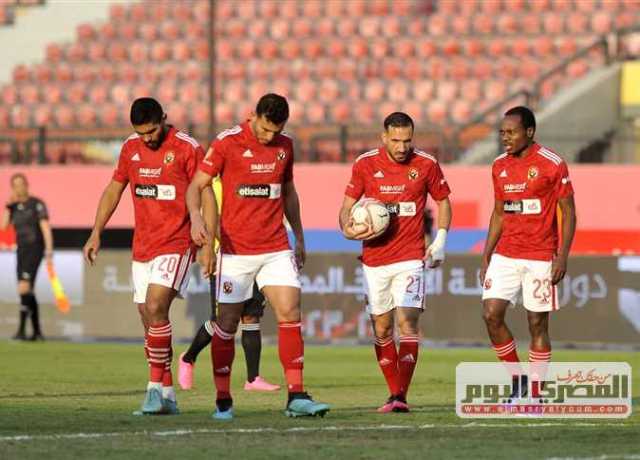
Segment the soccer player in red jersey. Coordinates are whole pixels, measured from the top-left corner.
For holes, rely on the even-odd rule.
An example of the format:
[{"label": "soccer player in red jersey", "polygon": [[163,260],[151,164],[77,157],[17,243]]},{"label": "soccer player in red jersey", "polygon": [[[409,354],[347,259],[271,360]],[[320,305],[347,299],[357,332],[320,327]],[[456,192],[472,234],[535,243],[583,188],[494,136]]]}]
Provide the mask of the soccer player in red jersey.
[{"label": "soccer player in red jersey", "polygon": [[[378,412],[408,412],[407,393],[418,358],[419,340],[419,318],[425,303],[425,260],[431,269],[443,263],[446,237],[451,220],[450,190],[437,161],[433,156],[412,147],[414,123],[406,113],[394,112],[385,119],[382,140],[384,146],[361,155],[356,159],[339,216],[340,226],[346,238],[364,241],[362,258],[368,311],[371,316],[375,338],[375,353],[391,395]],[[362,197],[376,199],[385,203],[392,217],[389,227],[382,235],[369,239],[375,234],[369,225],[364,229],[355,226],[350,216],[351,208]],[[425,207],[428,194],[432,196],[438,207],[437,225],[439,230],[433,242],[425,251]],[[394,341],[394,324],[397,320],[400,337],[398,350]]]},{"label": "soccer player in red jersey", "polygon": [[[499,133],[506,152],[497,157],[493,163],[492,174],[495,202],[483,255],[480,276],[483,286],[483,316],[493,347],[502,362],[515,363],[519,361],[513,336],[505,323],[505,312],[510,303],[515,305],[521,289],[524,307],[526,308],[531,339],[529,358],[530,363],[548,363],[551,357],[551,345],[548,332],[549,312],[559,309],[556,287],[566,273],[568,256],[575,231],[576,219],[573,191],[566,164],[559,155],[534,141],[536,122],[531,109],[519,106],[506,111]],[[558,236],[557,213],[559,207],[562,216],[561,245],[558,252]],[[524,396],[524,388],[517,389],[517,379],[514,378],[514,396]],[[518,364],[509,364],[514,375],[519,368]],[[532,384],[532,396],[537,398],[537,387]]]},{"label": "soccer player in red jersey", "polygon": [[[210,212],[213,222],[204,223],[200,207],[200,192],[210,185],[213,177],[220,174],[223,198],[220,225],[220,255],[218,259],[218,316],[215,322],[211,345],[214,379],[217,390],[215,419],[228,420],[233,418],[230,377],[235,350],[234,338],[246,299],[251,299],[254,280],[273,308],[278,322],[279,354],[288,387],[288,399],[285,413],[289,416],[323,415],[330,409],[327,404],[314,402],[304,389],[303,382],[304,347],[301,330],[300,291],[298,270],[305,262],[304,238],[300,216],[299,201],[293,180],[293,142],[282,131],[289,115],[288,103],[284,97],[274,94],[267,94],[260,98],[255,111],[247,122],[220,133],[212,143],[187,192],[187,204],[192,218],[192,238],[198,244],[207,244],[213,236],[207,228],[216,228],[217,212],[215,208],[205,208],[205,215]],[[295,252],[290,249],[286,229],[283,222],[285,216],[295,236]]]},{"label": "soccer player in red jersey", "polygon": [[[83,250],[85,258],[93,266],[100,248],[100,234],[115,210],[126,187],[129,183],[134,206],[135,220],[133,247],[132,276],[134,287],[134,301],[138,307],[145,330],[145,351],[149,365],[150,378],[141,412],[145,414],[178,413],[171,372],[172,349],[169,310],[173,298],[185,292],[189,277],[189,269],[194,258],[194,247],[190,237],[190,221],[185,202],[186,189],[205,153],[194,139],[166,123],[166,117],[160,104],[152,98],[139,98],[132,104],[130,117],[135,133],[126,140],[121,150],[117,167],[100,200],[93,230]],[[213,194],[210,188],[203,192],[205,203],[214,203]]]}]

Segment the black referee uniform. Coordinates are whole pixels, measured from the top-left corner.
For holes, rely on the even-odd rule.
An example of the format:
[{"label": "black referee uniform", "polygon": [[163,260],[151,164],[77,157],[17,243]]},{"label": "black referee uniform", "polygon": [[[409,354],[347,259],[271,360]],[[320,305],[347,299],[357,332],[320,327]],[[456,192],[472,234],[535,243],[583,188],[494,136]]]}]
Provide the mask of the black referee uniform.
[{"label": "black referee uniform", "polygon": [[30,316],[33,327],[33,339],[41,338],[42,334],[40,326],[38,304],[33,291],[36,276],[45,251],[44,237],[40,227],[40,221],[48,218],[47,208],[42,200],[31,196],[24,202],[17,202],[7,206],[10,213],[10,221],[15,228],[17,240],[17,280],[26,281],[30,284],[30,292],[21,296],[20,324],[16,338],[25,339],[26,318]]}]

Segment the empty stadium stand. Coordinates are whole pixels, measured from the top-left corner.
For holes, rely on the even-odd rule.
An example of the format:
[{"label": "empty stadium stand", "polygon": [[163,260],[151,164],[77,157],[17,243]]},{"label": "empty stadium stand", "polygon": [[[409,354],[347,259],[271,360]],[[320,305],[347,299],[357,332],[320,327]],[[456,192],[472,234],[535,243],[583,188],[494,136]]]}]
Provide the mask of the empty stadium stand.
[{"label": "empty stadium stand", "polygon": [[[408,111],[425,131],[449,133],[513,92],[530,89],[540,77],[566,59],[614,31],[640,24],[640,0],[295,0],[217,0],[216,4],[215,49],[216,124],[222,127],[246,117],[259,95],[271,90],[286,95],[292,103],[291,130],[308,125],[379,125],[382,118],[394,109]],[[201,135],[207,131],[208,107],[209,1],[147,0],[129,5],[114,2],[108,22],[79,25],[75,42],[48,44],[44,63],[15,67],[12,82],[0,88],[0,126],[16,130],[43,126],[53,129],[126,128],[129,104],[137,96],[154,95],[163,103],[173,123],[184,128],[191,126]],[[606,63],[607,55],[596,47],[540,87],[543,101],[585,74]],[[342,147],[336,139],[325,140],[320,137],[303,145],[304,159],[339,161]],[[82,154],[62,155],[59,149],[69,150],[63,142],[56,149],[47,144],[47,161],[83,161]],[[357,139],[347,147],[350,157],[368,142]],[[9,159],[12,146],[0,143],[0,161]]]}]

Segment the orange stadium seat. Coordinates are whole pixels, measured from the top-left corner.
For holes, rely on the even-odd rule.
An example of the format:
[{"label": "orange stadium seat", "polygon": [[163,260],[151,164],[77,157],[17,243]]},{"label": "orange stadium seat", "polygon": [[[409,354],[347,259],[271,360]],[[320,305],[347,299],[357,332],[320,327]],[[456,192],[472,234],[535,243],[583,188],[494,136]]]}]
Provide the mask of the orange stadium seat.
[{"label": "orange stadium seat", "polygon": [[1,96],[2,106],[11,106],[16,104],[18,100],[18,92],[15,86],[6,85],[2,89]]},{"label": "orange stadium seat", "polygon": [[59,84],[55,83],[51,83],[46,85],[42,93],[43,97],[43,101],[47,103],[51,107],[52,107],[58,104],[62,101],[64,97],[62,89]]}]

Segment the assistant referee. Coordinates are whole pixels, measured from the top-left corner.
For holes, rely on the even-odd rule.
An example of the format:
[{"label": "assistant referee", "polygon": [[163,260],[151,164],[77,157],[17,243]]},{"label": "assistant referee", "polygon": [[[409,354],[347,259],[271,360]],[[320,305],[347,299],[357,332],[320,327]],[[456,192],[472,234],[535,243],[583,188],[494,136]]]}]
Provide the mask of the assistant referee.
[{"label": "assistant referee", "polygon": [[[19,340],[43,340],[39,317],[38,303],[34,294],[34,285],[38,269],[44,255],[50,261],[53,254],[53,239],[46,206],[42,200],[29,195],[28,182],[24,174],[16,173],[10,178],[11,196],[7,203],[1,224],[3,230],[11,223],[15,228],[17,240],[17,268],[18,290],[21,301],[19,327],[14,339]],[[34,332],[27,338],[26,331],[26,319],[30,317]]]}]

